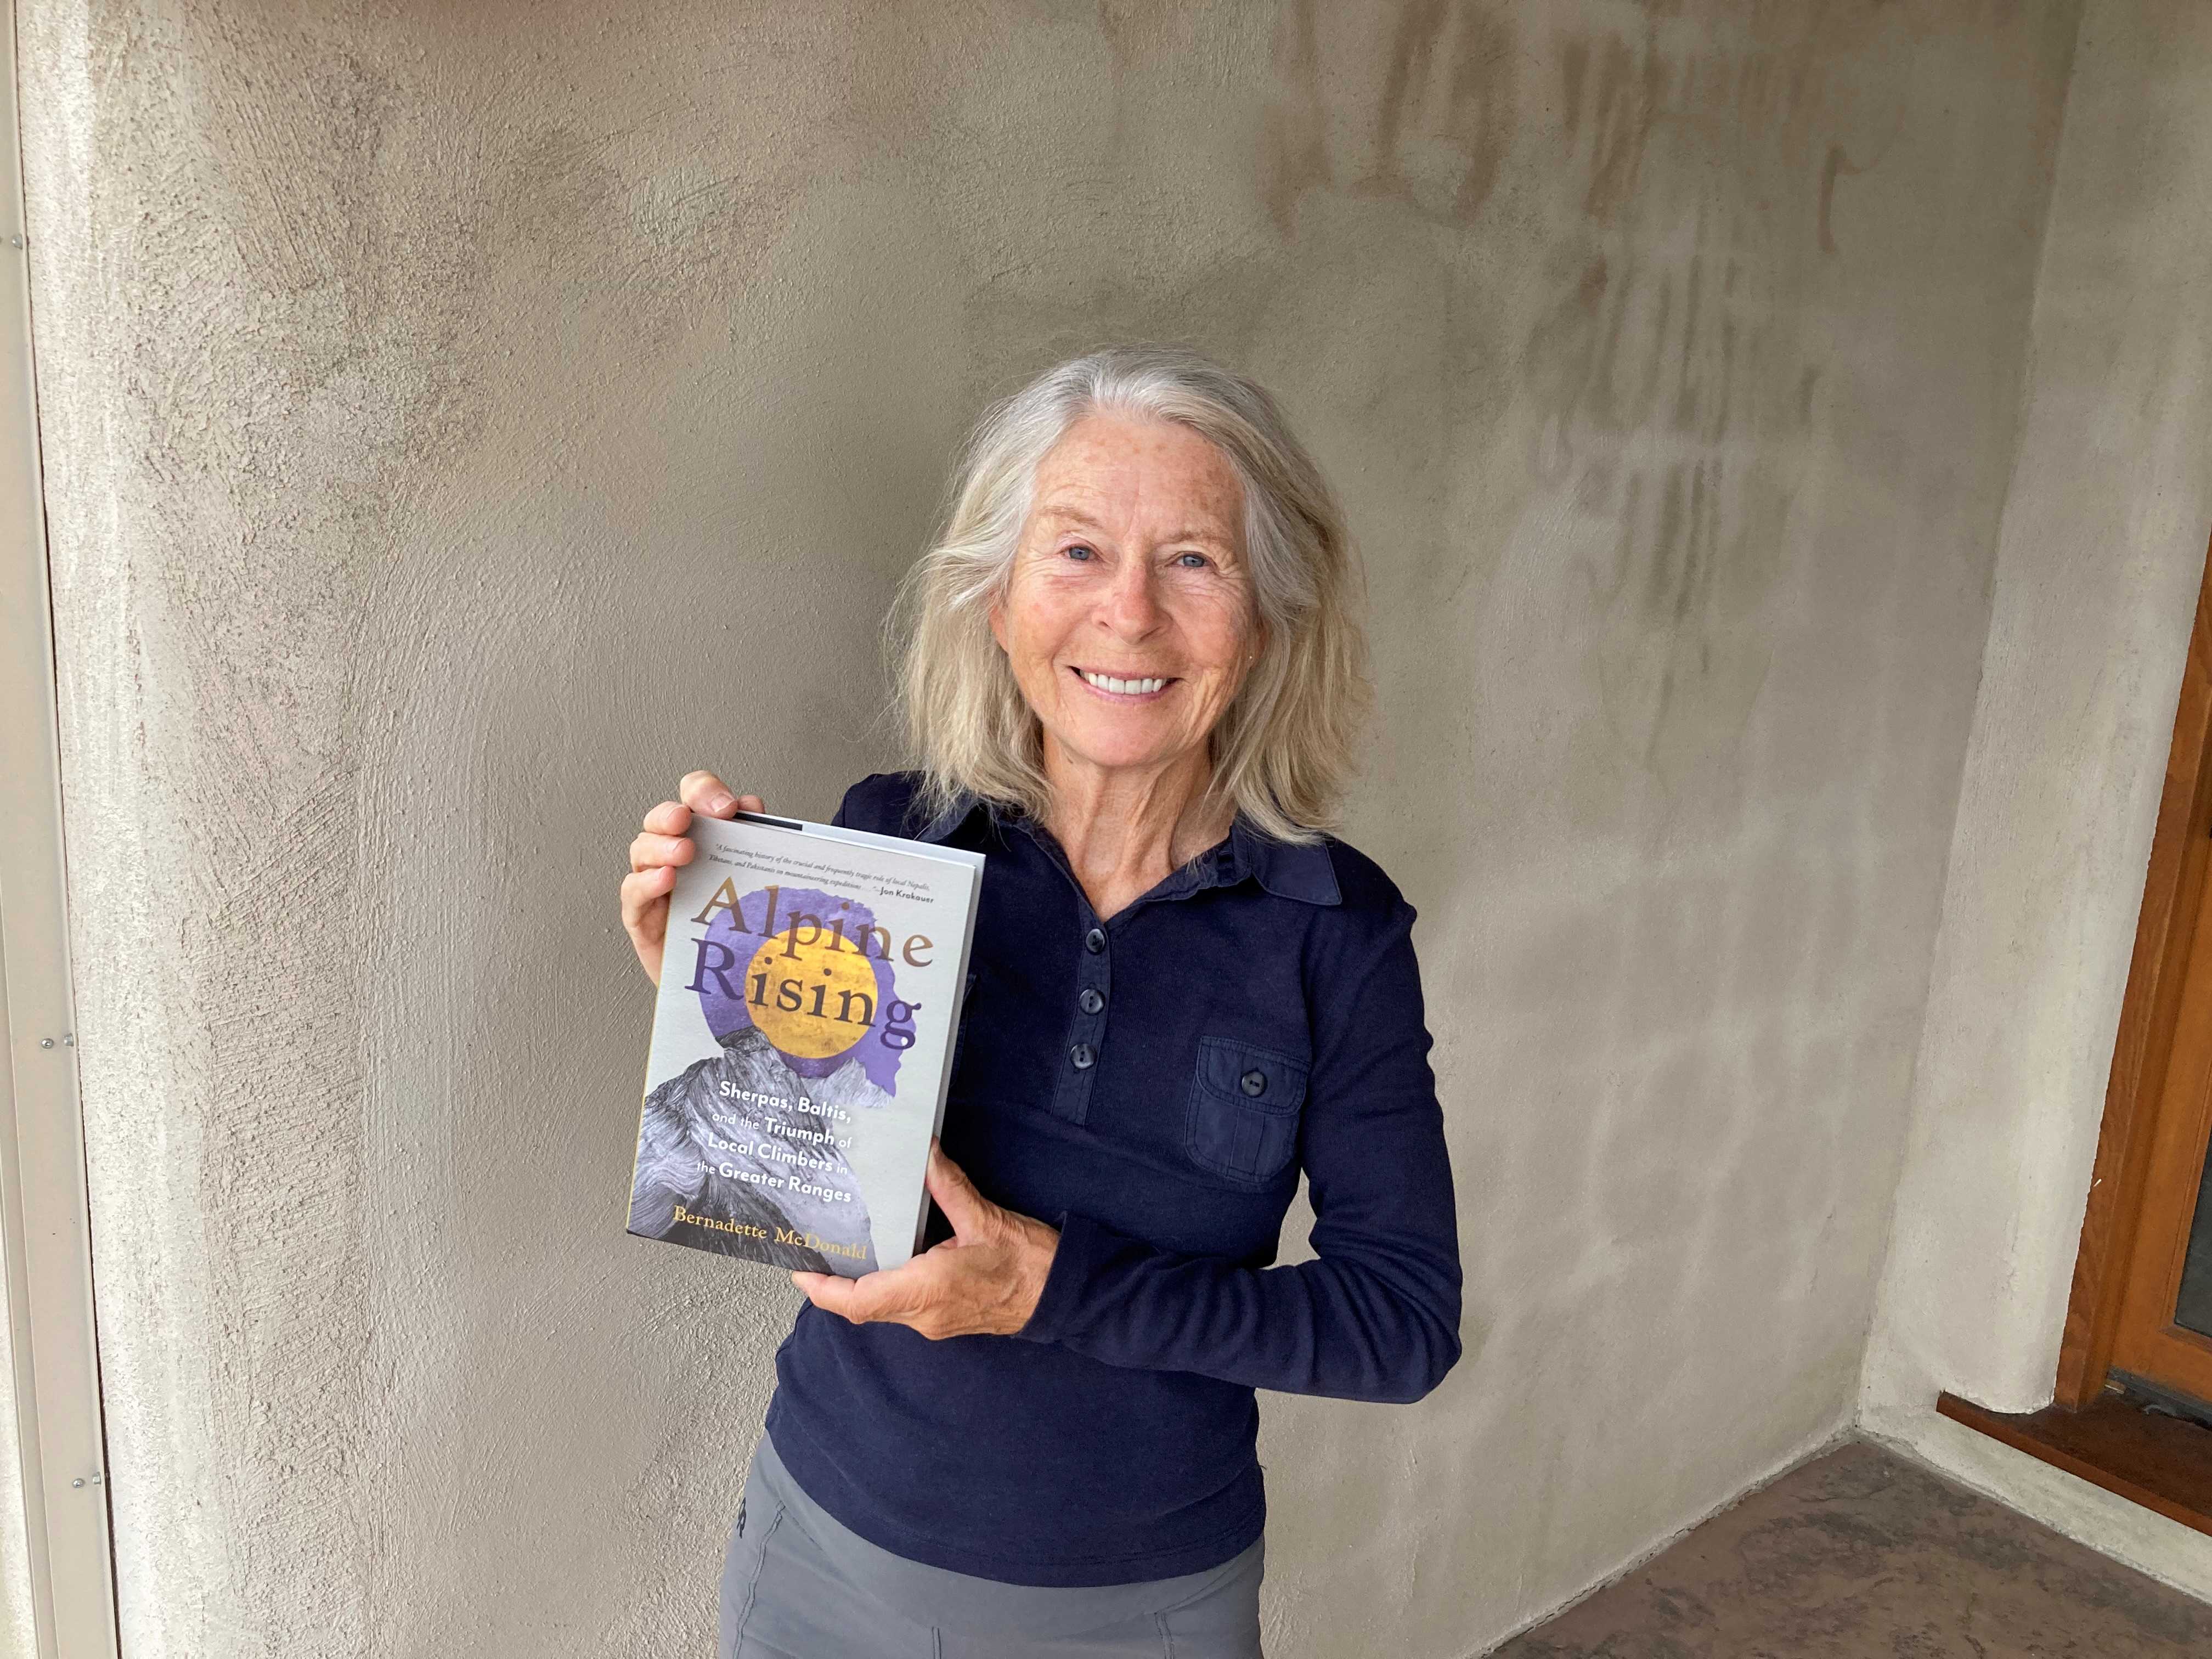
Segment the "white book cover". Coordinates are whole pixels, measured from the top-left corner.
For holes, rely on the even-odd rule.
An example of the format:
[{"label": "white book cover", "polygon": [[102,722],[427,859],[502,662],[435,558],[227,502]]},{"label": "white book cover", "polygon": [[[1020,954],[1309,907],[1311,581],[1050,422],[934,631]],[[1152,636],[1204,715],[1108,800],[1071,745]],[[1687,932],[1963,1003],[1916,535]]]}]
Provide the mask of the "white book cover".
[{"label": "white book cover", "polygon": [[930,1207],[924,1180],[929,1142],[941,1125],[984,862],[981,854],[822,824],[749,813],[727,821],[695,814],[689,831],[697,851],[675,875],[647,1072],[627,1231],[639,1236],[782,1267],[854,1277],[908,1261],[920,1248]]}]

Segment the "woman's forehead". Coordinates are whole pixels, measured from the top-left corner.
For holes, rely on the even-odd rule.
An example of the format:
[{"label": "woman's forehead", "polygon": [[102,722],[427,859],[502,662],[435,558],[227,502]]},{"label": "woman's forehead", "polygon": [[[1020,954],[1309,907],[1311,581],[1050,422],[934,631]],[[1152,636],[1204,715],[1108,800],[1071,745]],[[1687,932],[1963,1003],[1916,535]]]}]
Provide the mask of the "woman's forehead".
[{"label": "woman's forehead", "polygon": [[1173,423],[1094,416],[1076,423],[1039,465],[1032,515],[1103,531],[1139,514],[1148,519],[1174,518],[1167,535],[1236,539],[1241,527],[1243,494],[1241,482],[1227,458],[1205,436]]},{"label": "woman's forehead", "polygon": [[1093,411],[1073,421],[1044,457],[1043,467],[1095,466],[1115,463],[1169,466],[1214,476],[1233,483],[1235,472],[1226,455],[1211,439],[1180,422],[1137,417],[1109,411]]}]

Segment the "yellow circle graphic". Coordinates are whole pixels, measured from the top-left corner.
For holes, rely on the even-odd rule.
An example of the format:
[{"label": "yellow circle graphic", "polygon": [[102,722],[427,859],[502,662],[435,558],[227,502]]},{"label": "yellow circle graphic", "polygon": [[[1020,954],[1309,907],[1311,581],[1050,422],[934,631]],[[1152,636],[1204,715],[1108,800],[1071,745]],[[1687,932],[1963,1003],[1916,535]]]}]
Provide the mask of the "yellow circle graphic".
[{"label": "yellow circle graphic", "polygon": [[796,1058],[826,1059],[844,1052],[866,1035],[876,1015],[877,981],[869,962],[849,945],[838,949],[827,938],[810,944],[781,934],[770,938],[754,952],[745,973],[745,1000],[753,1024],[775,1049]]}]

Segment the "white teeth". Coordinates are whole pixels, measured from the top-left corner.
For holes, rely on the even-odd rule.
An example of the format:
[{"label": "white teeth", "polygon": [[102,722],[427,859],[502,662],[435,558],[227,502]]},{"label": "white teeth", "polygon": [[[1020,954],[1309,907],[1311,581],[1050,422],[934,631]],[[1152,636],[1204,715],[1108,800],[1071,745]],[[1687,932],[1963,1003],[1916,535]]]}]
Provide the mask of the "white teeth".
[{"label": "white teeth", "polygon": [[1118,694],[1147,694],[1163,689],[1168,682],[1164,678],[1121,678],[1078,670],[1086,682],[1102,690]]}]

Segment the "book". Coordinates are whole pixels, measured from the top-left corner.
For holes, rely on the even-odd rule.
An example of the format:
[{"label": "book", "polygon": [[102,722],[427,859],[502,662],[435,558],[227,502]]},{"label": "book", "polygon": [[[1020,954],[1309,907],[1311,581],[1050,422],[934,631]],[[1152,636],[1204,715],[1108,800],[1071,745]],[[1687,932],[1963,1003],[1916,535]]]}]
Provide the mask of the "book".
[{"label": "book", "polygon": [[635,1235],[739,1258],[851,1278],[906,1261],[921,1249],[931,1210],[924,1178],[930,1141],[941,1127],[984,863],[978,854],[809,822],[748,813],[726,820],[693,815],[694,860],[676,870],[647,1067],[627,1230]]}]

